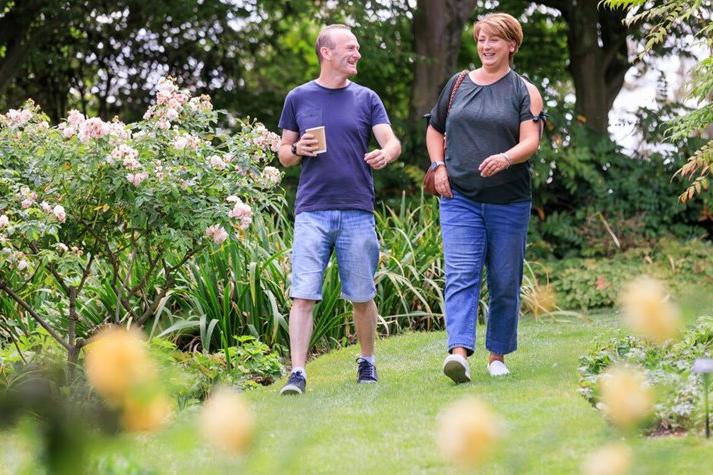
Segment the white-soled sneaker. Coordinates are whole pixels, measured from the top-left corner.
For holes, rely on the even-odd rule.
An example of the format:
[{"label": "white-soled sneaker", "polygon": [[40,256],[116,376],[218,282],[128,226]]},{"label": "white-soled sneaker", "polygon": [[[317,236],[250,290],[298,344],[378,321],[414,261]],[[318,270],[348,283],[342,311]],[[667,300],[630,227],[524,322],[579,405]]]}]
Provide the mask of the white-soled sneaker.
[{"label": "white-soled sneaker", "polygon": [[498,360],[494,360],[487,365],[487,369],[491,377],[497,377],[504,376],[510,374],[510,372],[504,363],[504,362]]},{"label": "white-soled sneaker", "polygon": [[443,366],[443,373],[457,384],[465,383],[471,381],[469,366],[467,359],[460,355],[452,354],[445,358]]},{"label": "white-soled sneaker", "polygon": [[306,387],[306,379],[303,373],[299,371],[291,373],[286,384],[282,388],[280,392],[281,395],[300,395],[305,393]]}]

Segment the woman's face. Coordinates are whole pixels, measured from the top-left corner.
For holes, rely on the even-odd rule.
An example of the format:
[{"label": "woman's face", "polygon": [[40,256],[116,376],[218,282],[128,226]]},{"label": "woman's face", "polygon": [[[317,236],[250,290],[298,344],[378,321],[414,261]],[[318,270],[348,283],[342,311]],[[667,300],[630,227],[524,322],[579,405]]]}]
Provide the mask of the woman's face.
[{"label": "woman's face", "polygon": [[514,52],[515,48],[515,43],[498,36],[496,32],[486,25],[479,29],[477,40],[477,51],[482,64],[486,67],[500,67],[504,65],[508,65],[510,54]]}]

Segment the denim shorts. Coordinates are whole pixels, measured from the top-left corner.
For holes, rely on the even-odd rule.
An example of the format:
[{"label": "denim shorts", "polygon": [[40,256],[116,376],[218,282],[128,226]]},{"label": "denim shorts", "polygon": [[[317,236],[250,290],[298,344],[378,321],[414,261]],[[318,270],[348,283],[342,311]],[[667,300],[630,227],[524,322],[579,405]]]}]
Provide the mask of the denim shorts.
[{"label": "denim shorts", "polygon": [[379,245],[373,213],[361,210],[323,210],[300,212],[295,219],[294,236],[292,254],[292,275],[290,297],[318,301],[322,299],[322,288],[324,273],[333,250],[335,251],[342,289],[341,294],[342,298],[354,302],[367,302],[373,299],[376,294],[374,279],[379,257]]}]

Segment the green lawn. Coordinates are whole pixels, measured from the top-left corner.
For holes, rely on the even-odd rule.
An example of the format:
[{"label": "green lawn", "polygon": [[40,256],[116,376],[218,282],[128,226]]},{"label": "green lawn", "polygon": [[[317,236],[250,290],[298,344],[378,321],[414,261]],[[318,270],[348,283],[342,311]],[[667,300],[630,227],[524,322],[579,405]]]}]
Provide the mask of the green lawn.
[{"label": "green lawn", "polygon": [[[434,441],[437,413],[448,403],[466,395],[476,395],[487,401],[507,422],[508,433],[501,451],[482,472],[497,474],[577,474],[582,460],[589,451],[618,436],[577,392],[577,358],[589,349],[596,338],[605,339],[616,333],[612,316],[598,316],[589,321],[574,320],[566,323],[524,321],[520,331],[520,349],[508,361],[513,375],[495,380],[485,373],[485,351],[480,347],[471,360],[473,384],[454,386],[440,371],[444,350],[445,333],[417,333],[385,339],[378,342],[378,385],[355,385],[355,346],[319,357],[308,365],[309,381],[307,394],[301,397],[282,397],[277,394],[281,383],[249,393],[258,415],[258,432],[253,451],[242,461],[228,461],[196,441],[189,410],[182,423],[160,436],[128,437],[111,445],[119,453],[110,464],[116,473],[311,473],[441,473],[454,471],[446,460],[442,460]],[[710,473],[713,443],[697,437],[667,437],[655,439],[636,438],[628,441],[634,449],[635,474]],[[104,445],[99,452],[111,450]]]}]

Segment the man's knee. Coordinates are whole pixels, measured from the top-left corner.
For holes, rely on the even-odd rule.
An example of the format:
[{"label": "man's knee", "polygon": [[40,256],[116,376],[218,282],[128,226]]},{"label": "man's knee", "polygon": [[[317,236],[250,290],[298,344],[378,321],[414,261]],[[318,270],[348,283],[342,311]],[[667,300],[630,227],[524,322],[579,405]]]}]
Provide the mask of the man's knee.
[{"label": "man's knee", "polygon": [[292,301],[292,310],[298,312],[302,314],[306,313],[311,315],[312,310],[315,304],[314,300],[303,299],[299,298],[294,298]]},{"label": "man's knee", "polygon": [[374,302],[372,298],[371,300],[364,302],[352,302],[355,311],[360,312],[364,312],[369,310],[373,308]]}]

